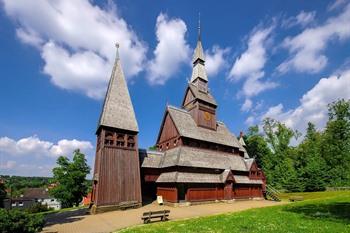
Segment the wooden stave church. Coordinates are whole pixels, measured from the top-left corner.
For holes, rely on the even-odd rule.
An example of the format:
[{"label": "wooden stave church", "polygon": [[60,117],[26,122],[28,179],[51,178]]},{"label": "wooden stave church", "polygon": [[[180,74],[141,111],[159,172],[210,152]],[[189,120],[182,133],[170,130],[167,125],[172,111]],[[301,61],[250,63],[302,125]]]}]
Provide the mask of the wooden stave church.
[{"label": "wooden stave church", "polygon": [[164,201],[172,203],[185,202],[196,202],[239,199],[262,198],[266,183],[264,173],[257,165],[253,158],[249,158],[242,135],[239,140],[229,130],[224,123],[216,120],[216,111],[217,105],[215,99],[209,92],[208,83],[205,67],[205,61],[200,34],[199,35],[193,58],[193,70],[191,78],[185,93],[181,108],[167,105],[157,140],[157,152],[149,151],[139,152],[142,159],[142,181],[145,195],[150,194],[162,196]]},{"label": "wooden stave church", "polygon": [[199,35],[193,58],[193,72],[184,97],[181,108],[170,106],[166,107],[156,144],[157,151],[138,150],[138,125],[121,65],[118,50],[105,98],[96,133],[97,137],[95,164],[93,178],[92,203],[91,213],[96,213],[129,207],[138,207],[142,205],[142,196],[154,198],[158,195],[163,197],[164,203],[193,202],[202,202],[224,200],[262,198],[266,183],[264,173],[257,165],[253,158],[249,158],[242,135],[239,140],[228,129],[224,123],[216,120],[216,113],[217,103],[209,91],[205,65],[205,59],[200,34]]}]

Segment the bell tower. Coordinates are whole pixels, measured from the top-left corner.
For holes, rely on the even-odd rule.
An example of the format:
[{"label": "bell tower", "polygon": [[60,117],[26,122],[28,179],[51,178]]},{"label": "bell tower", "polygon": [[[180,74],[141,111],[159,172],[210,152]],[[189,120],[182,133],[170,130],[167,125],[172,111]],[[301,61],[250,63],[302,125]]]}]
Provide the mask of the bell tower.
[{"label": "bell tower", "polygon": [[91,211],[93,214],[106,211],[129,207],[137,207],[142,205],[141,195],[140,172],[138,149],[138,127],[132,103],[130,97],[127,85],[123,72],[118,51],[119,45],[116,44],[117,49],[115,61],[105,97],[103,106],[96,132],[97,138],[95,164],[93,177],[92,206]]},{"label": "bell tower", "polygon": [[205,67],[205,58],[202,45],[200,24],[199,22],[198,31],[198,35],[197,44],[194,53],[192,62],[193,64],[193,69],[191,78],[185,93],[185,95],[182,106],[185,109],[190,112],[193,118],[198,126],[214,130],[216,130],[216,111],[217,105],[215,100],[209,91],[208,84],[208,79]]}]

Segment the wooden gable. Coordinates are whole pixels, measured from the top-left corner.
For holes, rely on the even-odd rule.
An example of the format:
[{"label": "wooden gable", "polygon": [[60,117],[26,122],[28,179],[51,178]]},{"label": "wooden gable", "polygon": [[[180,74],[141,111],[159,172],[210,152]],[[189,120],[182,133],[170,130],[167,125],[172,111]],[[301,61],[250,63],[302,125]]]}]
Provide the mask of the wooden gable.
[{"label": "wooden gable", "polygon": [[161,126],[157,142],[157,144],[159,144],[174,138],[176,138],[180,136],[176,127],[168,112],[166,112],[164,119]]},{"label": "wooden gable", "polygon": [[258,167],[255,160],[254,160],[250,168],[250,171],[258,171]]},{"label": "wooden gable", "polygon": [[183,105],[185,107],[191,103],[195,98],[195,97],[190,88],[188,87],[185,93],[184,99],[183,102],[182,106]]}]

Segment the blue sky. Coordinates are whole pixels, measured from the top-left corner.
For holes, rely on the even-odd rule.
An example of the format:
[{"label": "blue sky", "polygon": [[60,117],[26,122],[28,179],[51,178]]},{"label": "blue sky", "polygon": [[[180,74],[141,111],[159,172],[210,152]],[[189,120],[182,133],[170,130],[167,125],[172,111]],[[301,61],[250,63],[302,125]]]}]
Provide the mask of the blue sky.
[{"label": "blue sky", "polygon": [[259,124],[264,117],[272,117],[303,133],[308,121],[314,122],[319,129],[323,128],[327,118],[326,104],[340,98],[350,98],[350,2],[344,0],[324,1],[235,1],[218,4],[208,1],[149,1],[52,1],[24,1],[2,0],[0,6],[0,174],[23,175],[50,175],[58,155],[71,155],[72,150],[78,147],[87,155],[89,163],[93,168],[96,125],[100,112],[104,94],[115,56],[114,42],[120,42],[120,54],[140,129],[139,137],[140,147],[147,148],[155,143],[166,104],[180,106],[191,71],[191,59],[197,38],[198,12],[201,16],[202,40],[206,55],[206,63],[210,89],[219,104],[218,119],[225,122],[234,134],[247,130],[250,125]]}]

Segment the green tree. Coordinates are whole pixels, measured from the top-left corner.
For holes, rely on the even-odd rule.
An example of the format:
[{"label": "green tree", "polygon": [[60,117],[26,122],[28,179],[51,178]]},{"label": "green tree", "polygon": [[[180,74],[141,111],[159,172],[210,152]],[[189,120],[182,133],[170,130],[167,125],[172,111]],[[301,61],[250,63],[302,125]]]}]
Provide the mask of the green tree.
[{"label": "green tree", "polygon": [[302,185],[299,181],[297,177],[297,172],[294,168],[295,149],[290,146],[291,139],[294,137],[296,138],[300,136],[298,132],[291,129],[287,127],[283,124],[275,120],[270,118],[266,118],[263,122],[263,127],[265,135],[265,139],[271,149],[272,153],[269,163],[270,166],[265,172],[270,180],[267,181],[274,186],[279,189],[286,189],[289,191],[298,191],[302,189]]},{"label": "green tree", "polygon": [[61,201],[63,207],[72,207],[73,205],[78,206],[81,201],[83,197],[87,195],[88,187],[86,177],[90,172],[90,168],[87,164],[85,157],[78,149],[74,153],[72,163],[67,157],[61,156],[57,159],[58,166],[53,169],[53,175],[54,173],[53,181],[58,185],[50,191],[53,196]]},{"label": "green tree", "polygon": [[325,190],[326,182],[326,165],[325,161],[321,155],[322,134],[319,132],[317,132],[315,125],[309,122],[305,138],[298,146],[298,154],[295,161],[295,167],[298,172],[299,180],[303,183],[305,191],[320,191]]},{"label": "green tree", "polygon": [[328,105],[329,117],[324,133],[323,137],[322,148],[322,154],[326,162],[328,169],[328,182],[330,186],[350,186],[350,100],[341,99]]}]

